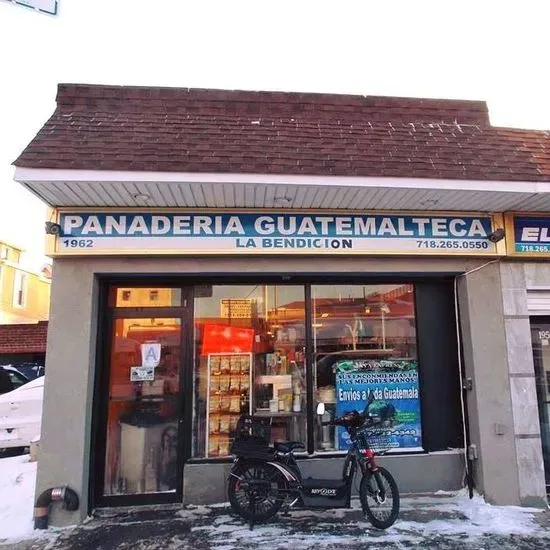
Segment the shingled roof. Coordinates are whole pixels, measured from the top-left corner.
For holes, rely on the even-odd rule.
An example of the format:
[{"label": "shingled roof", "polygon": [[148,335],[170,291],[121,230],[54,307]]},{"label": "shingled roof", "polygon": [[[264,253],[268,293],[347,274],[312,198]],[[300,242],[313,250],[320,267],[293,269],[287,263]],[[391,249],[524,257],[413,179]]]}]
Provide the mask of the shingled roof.
[{"label": "shingled roof", "polygon": [[66,169],[179,172],[408,177],[481,180],[550,181],[550,132],[491,127],[485,102],[321,94],[75,85],[61,84],[58,90],[56,111],[14,164],[19,167]]},{"label": "shingled roof", "polygon": [[46,353],[46,348],[48,321],[43,321],[35,324],[20,324],[0,325],[0,354]]}]

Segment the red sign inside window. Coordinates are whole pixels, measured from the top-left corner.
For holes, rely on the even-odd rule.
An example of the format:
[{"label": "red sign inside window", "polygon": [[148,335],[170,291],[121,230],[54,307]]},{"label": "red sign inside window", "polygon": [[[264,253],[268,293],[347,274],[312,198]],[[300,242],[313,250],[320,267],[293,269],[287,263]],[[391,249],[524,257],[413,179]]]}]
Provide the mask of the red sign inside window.
[{"label": "red sign inside window", "polygon": [[253,351],[254,329],[221,325],[204,324],[204,329],[201,355],[207,355],[213,353],[245,353]]}]

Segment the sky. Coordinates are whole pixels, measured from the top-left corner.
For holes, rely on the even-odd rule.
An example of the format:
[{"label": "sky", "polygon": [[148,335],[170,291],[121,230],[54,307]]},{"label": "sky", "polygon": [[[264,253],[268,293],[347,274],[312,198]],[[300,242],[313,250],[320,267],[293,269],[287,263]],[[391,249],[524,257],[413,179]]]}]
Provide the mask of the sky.
[{"label": "sky", "polygon": [[54,110],[57,83],[81,83],[294,91],[487,100],[493,125],[550,130],[550,83],[548,35],[550,0],[436,0],[338,0],[330,1],[290,0],[219,0],[59,0],[58,16],[43,15],[5,0],[0,0],[0,42],[2,81],[0,88],[0,240],[8,240],[39,256],[43,251],[45,205],[13,180],[13,162]]}]

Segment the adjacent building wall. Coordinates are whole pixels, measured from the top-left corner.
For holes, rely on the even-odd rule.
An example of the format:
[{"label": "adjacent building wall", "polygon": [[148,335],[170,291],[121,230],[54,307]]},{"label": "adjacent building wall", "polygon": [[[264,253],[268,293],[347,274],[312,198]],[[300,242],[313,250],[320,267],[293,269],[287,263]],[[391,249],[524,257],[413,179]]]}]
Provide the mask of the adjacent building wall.
[{"label": "adjacent building wall", "polygon": [[528,310],[527,292],[546,287],[550,291],[550,265],[546,262],[522,262],[504,261],[501,265],[502,287],[508,358],[516,444],[516,459],[520,490],[520,502],[525,505],[540,505],[546,503],[546,490],[539,419],[529,317],[534,314]]},{"label": "adjacent building wall", "polygon": [[459,278],[458,283],[462,318],[463,344],[466,375],[473,379],[473,389],[468,400],[472,444],[476,446],[478,458],[474,463],[474,471],[478,487],[490,502],[501,504],[519,504],[531,506],[546,506],[546,492],[531,339],[527,294],[529,288],[546,284],[550,289],[550,266],[543,263],[527,263],[502,260]]},{"label": "adjacent building wall", "polygon": [[[341,272],[347,274],[442,274],[466,272],[484,264],[486,260],[472,259],[399,258],[329,257],[306,258],[287,256],[284,260],[276,257],[239,258],[67,258],[54,260],[53,290],[47,354],[47,372],[42,439],[42,454],[38,469],[37,494],[51,486],[68,484],[78,492],[81,498],[81,508],[76,514],[54,514],[51,521],[57,525],[77,522],[87,514],[88,483],[97,318],[97,275],[149,274],[154,275],[191,273],[208,275],[231,274],[303,273],[312,274]],[[515,434],[516,426],[510,390],[507,343],[504,331],[505,322],[499,265],[490,265],[461,280],[460,291],[465,367],[475,381],[469,408],[473,442],[478,444],[479,459],[476,463],[477,486],[491,501],[501,504],[519,504],[530,491],[522,486],[518,478],[518,459]],[[447,479],[455,480],[457,471],[452,471]]]},{"label": "adjacent building wall", "polygon": [[472,379],[472,389],[467,396],[471,441],[478,458],[473,462],[474,476],[477,487],[490,502],[501,504],[519,504],[519,486],[517,470],[514,425],[508,372],[507,349],[504,325],[504,316],[499,264],[495,262],[458,279],[465,371],[465,376]]},{"label": "adjacent building wall", "polygon": [[[41,273],[28,270],[20,263],[22,250],[6,244],[0,241],[0,324],[28,324],[46,320],[49,314],[50,292],[51,281]],[[22,305],[18,305],[15,296],[15,281],[18,274],[24,274],[26,278],[24,289],[24,299]]]}]

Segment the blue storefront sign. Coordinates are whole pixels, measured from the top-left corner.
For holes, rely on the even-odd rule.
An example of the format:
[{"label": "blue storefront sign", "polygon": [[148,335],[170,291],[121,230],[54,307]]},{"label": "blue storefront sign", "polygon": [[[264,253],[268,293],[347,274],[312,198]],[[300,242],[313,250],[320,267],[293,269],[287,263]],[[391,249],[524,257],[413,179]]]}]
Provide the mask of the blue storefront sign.
[{"label": "blue storefront sign", "polygon": [[511,239],[508,245],[508,250],[511,255],[531,256],[546,256],[550,255],[550,216],[538,215],[519,215],[515,214],[509,216],[507,220],[507,225],[513,235],[513,242]]},{"label": "blue storefront sign", "polygon": [[[388,448],[415,450],[422,450],[422,436],[417,362],[413,360],[355,360],[340,361],[336,366],[336,415],[339,416],[352,410],[363,411],[366,406],[369,393],[372,390],[375,400],[368,409],[380,423],[377,427],[382,433]],[[349,446],[349,436],[343,428],[338,428],[338,448],[346,450]]]},{"label": "blue storefront sign", "polygon": [[494,255],[498,247],[487,238],[493,230],[493,217],[488,215],[438,215],[421,213],[404,215],[390,214],[366,214],[348,215],[324,213],[240,212],[199,213],[179,212],[73,212],[61,211],[58,218],[59,230],[53,254],[84,254],[124,252],[141,253],[268,253],[292,252],[301,254],[360,253]]}]

